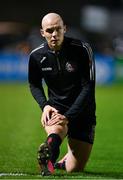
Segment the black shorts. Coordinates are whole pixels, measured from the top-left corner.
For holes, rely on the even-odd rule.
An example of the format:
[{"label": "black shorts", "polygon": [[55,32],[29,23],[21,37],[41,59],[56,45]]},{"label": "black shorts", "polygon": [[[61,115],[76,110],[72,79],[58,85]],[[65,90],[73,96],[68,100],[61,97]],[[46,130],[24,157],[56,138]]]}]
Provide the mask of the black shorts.
[{"label": "black shorts", "polygon": [[71,138],[86,142],[92,144],[93,144],[95,135],[95,125],[87,125],[83,124],[82,126],[82,123],[79,125],[80,124],[70,123],[68,125],[68,138]]},{"label": "black shorts", "polygon": [[[87,109],[84,113],[80,114],[79,118],[73,120],[68,123],[68,132],[67,134],[68,138],[71,138],[86,142],[91,143],[89,144],[93,144],[95,135],[96,118],[95,114],[88,116],[88,111]],[[65,109],[58,106],[52,105],[53,106],[57,109],[58,109],[61,114],[64,114],[65,113]]]}]

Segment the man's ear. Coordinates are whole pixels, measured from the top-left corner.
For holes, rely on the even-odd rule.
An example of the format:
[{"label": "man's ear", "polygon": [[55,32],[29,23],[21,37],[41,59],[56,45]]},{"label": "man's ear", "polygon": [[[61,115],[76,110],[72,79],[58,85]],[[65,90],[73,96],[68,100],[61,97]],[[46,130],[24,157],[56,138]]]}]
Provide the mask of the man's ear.
[{"label": "man's ear", "polygon": [[44,33],[43,29],[40,29],[40,33],[42,36],[43,37],[44,37]]},{"label": "man's ear", "polygon": [[66,33],[67,29],[65,24],[64,27],[64,33]]}]

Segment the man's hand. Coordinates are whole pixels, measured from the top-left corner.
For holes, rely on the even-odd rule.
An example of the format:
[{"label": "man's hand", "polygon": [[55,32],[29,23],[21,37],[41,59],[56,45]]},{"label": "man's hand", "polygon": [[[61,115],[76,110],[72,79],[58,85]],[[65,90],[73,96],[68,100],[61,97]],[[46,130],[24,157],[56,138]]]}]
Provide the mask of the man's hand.
[{"label": "man's hand", "polygon": [[54,113],[55,114],[56,113],[57,115],[58,111],[58,110],[53,107],[49,105],[46,105],[43,110],[41,120],[41,122],[44,128],[45,124],[46,126],[49,120],[50,120]]},{"label": "man's hand", "polygon": [[68,124],[68,120],[64,115],[57,113],[53,113],[51,117],[51,118],[47,123],[48,126],[57,125],[67,125]]}]

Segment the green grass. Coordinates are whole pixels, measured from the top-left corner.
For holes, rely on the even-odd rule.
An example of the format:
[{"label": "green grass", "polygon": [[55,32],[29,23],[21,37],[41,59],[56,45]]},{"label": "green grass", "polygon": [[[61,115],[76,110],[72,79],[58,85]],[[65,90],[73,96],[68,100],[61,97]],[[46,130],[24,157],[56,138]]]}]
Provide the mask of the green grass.
[{"label": "green grass", "polygon": [[[39,179],[43,178],[39,174],[37,163],[37,149],[39,145],[45,138],[45,133],[43,129],[41,129],[40,122],[40,117],[41,113],[39,108],[37,104],[32,97],[29,90],[28,86],[25,84],[0,84],[0,173],[23,173],[28,175],[26,176],[15,176],[17,175],[9,176],[1,176],[0,178],[18,178],[25,179],[23,178]],[[97,87],[96,90],[97,112],[97,122],[95,142],[90,159],[87,165],[84,173],[72,173],[68,174],[63,171],[57,171],[55,175],[51,177],[48,177],[48,179],[86,179],[94,178],[92,179],[100,178],[109,179],[116,178],[114,179],[123,178],[123,112],[123,85],[115,85],[113,86]],[[66,141],[61,147],[61,152],[60,157],[64,154],[66,150]]]}]

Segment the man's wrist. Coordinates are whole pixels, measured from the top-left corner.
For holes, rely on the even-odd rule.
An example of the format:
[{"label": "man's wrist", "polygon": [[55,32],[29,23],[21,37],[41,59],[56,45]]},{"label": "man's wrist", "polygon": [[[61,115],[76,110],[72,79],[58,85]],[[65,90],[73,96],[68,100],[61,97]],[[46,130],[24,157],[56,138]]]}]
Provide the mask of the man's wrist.
[{"label": "man's wrist", "polygon": [[71,121],[71,116],[69,114],[65,113],[64,114],[64,115],[68,121],[68,122]]},{"label": "man's wrist", "polygon": [[43,109],[43,111],[50,107],[50,105],[45,105]]}]

